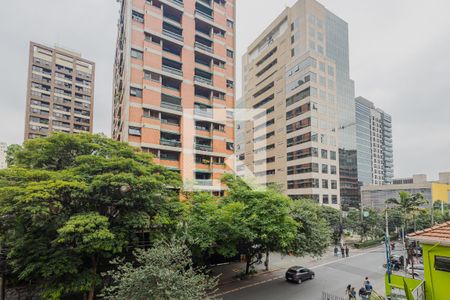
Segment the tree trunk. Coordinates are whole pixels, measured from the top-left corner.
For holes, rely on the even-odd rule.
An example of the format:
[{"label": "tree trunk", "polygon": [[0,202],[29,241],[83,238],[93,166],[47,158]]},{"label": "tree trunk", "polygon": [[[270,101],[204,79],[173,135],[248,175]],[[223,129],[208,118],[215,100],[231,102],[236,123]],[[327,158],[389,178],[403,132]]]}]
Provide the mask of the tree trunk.
[{"label": "tree trunk", "polygon": [[[96,260],[95,256],[91,256],[92,269],[92,273],[95,275],[96,274],[97,266],[97,258]],[[90,290],[89,291],[88,296],[88,300],[94,300],[95,290],[95,283],[93,283]]]},{"label": "tree trunk", "polygon": [[264,265],[265,263],[265,270],[268,271],[269,271],[269,251],[270,250],[266,249],[266,259]]},{"label": "tree trunk", "polygon": [[249,274],[250,264],[251,263],[251,259],[250,255],[247,254],[246,257],[246,268],[245,275],[248,275]]},{"label": "tree trunk", "polygon": [[94,287],[92,287],[88,294],[88,300],[94,300]]}]

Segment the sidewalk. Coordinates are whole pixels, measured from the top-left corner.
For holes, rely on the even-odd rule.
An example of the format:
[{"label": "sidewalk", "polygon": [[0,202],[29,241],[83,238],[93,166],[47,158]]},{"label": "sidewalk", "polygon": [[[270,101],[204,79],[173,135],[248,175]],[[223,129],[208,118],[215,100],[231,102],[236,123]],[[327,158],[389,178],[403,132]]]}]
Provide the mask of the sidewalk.
[{"label": "sidewalk", "polygon": [[[245,279],[241,280],[237,278],[239,274],[245,270],[245,263],[241,262],[230,263],[212,268],[212,275],[219,276],[219,293],[221,294],[269,281],[283,277],[287,269],[292,266],[297,265],[308,267],[312,267],[326,263],[341,260],[340,252],[338,257],[334,257],[334,247],[330,247],[322,257],[315,257],[307,256],[303,257],[287,256],[283,256],[278,253],[271,253],[269,257],[269,271],[265,271],[264,264],[254,265],[257,272],[258,273]],[[356,249],[350,248],[350,256],[357,254],[366,252],[368,249]]]}]

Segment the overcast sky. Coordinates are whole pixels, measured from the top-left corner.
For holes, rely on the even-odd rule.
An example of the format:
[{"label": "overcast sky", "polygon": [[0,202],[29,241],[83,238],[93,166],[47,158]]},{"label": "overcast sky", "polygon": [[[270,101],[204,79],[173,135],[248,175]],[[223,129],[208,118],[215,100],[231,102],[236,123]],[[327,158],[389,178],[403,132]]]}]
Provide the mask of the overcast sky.
[{"label": "overcast sky", "polygon": [[[364,96],[393,116],[394,152],[395,176],[400,177],[420,173],[428,174],[430,178],[436,179],[438,171],[450,171],[450,22],[450,0],[321,0],[322,4],[349,23],[351,76],[355,81],[357,95]],[[0,74],[0,140],[9,143],[19,143],[23,142],[24,116],[29,41],[58,45],[81,52],[84,57],[96,62],[95,108],[94,131],[110,135],[111,120],[112,68],[114,54],[118,5],[115,0],[35,0],[17,1],[5,0],[0,11],[0,52],[2,70]],[[237,53],[239,57],[245,52],[246,48],[257,36],[286,6],[291,6],[296,0],[263,1],[259,0],[238,0],[237,29]],[[239,87],[241,68],[237,72]]]}]

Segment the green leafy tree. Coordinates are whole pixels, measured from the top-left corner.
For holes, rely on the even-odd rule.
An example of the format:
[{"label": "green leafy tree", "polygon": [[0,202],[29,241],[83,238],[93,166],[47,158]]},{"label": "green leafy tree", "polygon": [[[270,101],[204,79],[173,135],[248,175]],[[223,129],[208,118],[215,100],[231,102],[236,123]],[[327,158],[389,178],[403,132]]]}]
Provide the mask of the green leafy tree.
[{"label": "green leafy tree", "polygon": [[15,159],[16,153],[21,152],[19,151],[23,148],[21,146],[16,144],[11,144],[13,145],[9,145],[6,154],[6,161],[8,166],[10,167],[14,165],[15,163]]},{"label": "green leafy tree", "polygon": [[424,198],[423,194],[419,193],[412,195],[407,192],[403,191],[399,193],[399,198],[397,199],[393,198],[386,200],[386,204],[391,204],[398,208],[402,211],[404,218],[403,231],[405,232],[408,227],[408,222],[412,220],[415,221],[415,217],[416,213],[420,210],[420,206],[428,202]]},{"label": "green leafy tree", "polygon": [[338,244],[341,239],[341,237],[343,233],[343,219],[341,213],[339,210],[329,206],[320,206],[321,215],[326,221],[329,227],[331,228],[332,232],[332,240],[335,245]]},{"label": "green leafy tree", "polygon": [[252,265],[256,262],[257,254],[266,253],[266,269],[269,265],[268,257],[271,251],[285,252],[289,251],[292,244],[296,237],[298,224],[290,214],[290,209],[292,200],[280,193],[271,189],[263,190],[256,190],[251,188],[240,178],[233,176],[226,176],[224,180],[230,189],[228,194],[225,198],[223,207],[224,213],[225,234],[229,233],[235,238],[234,243],[237,247],[238,253],[245,254],[246,260],[246,274],[248,274]]},{"label": "green leafy tree", "polygon": [[193,268],[193,264],[190,258],[191,254],[187,246],[180,242],[174,241],[167,243],[159,243],[154,247],[147,250],[136,250],[134,253],[136,264],[117,259],[113,262],[116,266],[115,270],[110,271],[106,274],[111,278],[112,283],[103,290],[104,298],[112,300],[145,299],[156,299],[160,300],[169,299],[191,300],[202,299],[209,299],[208,292],[213,291],[217,284],[217,279],[204,274],[200,271]]},{"label": "green leafy tree", "polygon": [[58,299],[65,295],[88,293],[88,299],[93,299],[95,291],[101,280],[99,273],[108,268],[108,261],[115,257],[126,255],[129,250],[138,247],[145,247],[177,230],[182,209],[178,197],[179,175],[151,162],[151,157],[123,143],[116,142],[100,135],[79,134],[75,135],[55,134],[49,137],[28,141],[13,154],[14,167],[0,171],[0,238],[9,250],[7,259],[17,279],[39,285],[45,299]]},{"label": "green leafy tree", "polygon": [[372,239],[380,237],[383,233],[384,228],[383,225],[383,219],[381,215],[372,209],[365,208],[363,213],[358,210],[350,210],[347,215],[345,219],[345,228],[353,231],[357,233],[361,238],[361,242],[365,239],[372,238]]},{"label": "green leafy tree", "polygon": [[298,256],[303,256],[307,254],[318,256],[324,255],[326,249],[330,244],[330,242],[333,232],[327,221],[323,216],[323,208],[318,206],[318,205],[310,200],[295,200],[291,207],[291,214],[298,225],[296,239],[291,247],[292,253]]}]

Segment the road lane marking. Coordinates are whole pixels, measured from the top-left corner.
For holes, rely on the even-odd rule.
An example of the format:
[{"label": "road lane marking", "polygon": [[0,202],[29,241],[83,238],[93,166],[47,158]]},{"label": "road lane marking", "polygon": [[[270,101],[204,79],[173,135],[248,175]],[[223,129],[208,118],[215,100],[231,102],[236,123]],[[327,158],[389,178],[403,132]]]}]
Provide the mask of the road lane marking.
[{"label": "road lane marking", "polygon": [[[281,279],[285,277],[285,275],[281,275],[276,277],[275,277],[261,281],[260,281],[247,285],[214,295],[214,296],[219,297],[227,294],[236,292],[249,288],[263,284],[267,283],[272,281]],[[380,248],[376,248],[367,252],[359,253],[355,255],[346,258],[340,259],[338,259],[328,262],[312,267],[307,267],[310,269],[317,269],[337,262],[349,260],[349,259],[358,257],[375,252],[379,252]]]}]

